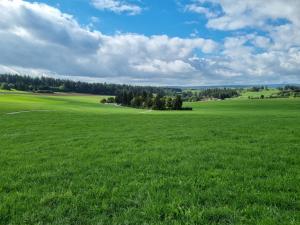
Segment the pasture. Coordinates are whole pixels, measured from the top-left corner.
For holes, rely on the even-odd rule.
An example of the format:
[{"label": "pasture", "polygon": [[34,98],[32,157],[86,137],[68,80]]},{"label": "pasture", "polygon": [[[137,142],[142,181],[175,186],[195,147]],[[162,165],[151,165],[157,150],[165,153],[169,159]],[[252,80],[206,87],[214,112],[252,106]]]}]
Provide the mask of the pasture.
[{"label": "pasture", "polygon": [[242,91],[241,96],[238,97],[241,98],[245,99],[249,97],[252,98],[260,98],[262,94],[263,95],[265,96],[263,97],[270,97],[270,96],[278,94],[280,91],[278,89],[272,88],[267,89],[269,90],[261,90],[256,92],[252,91],[248,91],[246,90]]},{"label": "pasture", "polygon": [[22,225],[29,224],[53,225],[76,224],[88,225],[127,224],[133,225],[152,224],[170,225],[183,224],[264,224],[269,225],[300,224],[300,99],[276,99],[254,100],[241,99],[218,101],[187,103],[186,106],[192,106],[194,111],[152,111],[99,104],[100,96],[82,95],[38,95],[22,93],[0,94],[0,224]]}]

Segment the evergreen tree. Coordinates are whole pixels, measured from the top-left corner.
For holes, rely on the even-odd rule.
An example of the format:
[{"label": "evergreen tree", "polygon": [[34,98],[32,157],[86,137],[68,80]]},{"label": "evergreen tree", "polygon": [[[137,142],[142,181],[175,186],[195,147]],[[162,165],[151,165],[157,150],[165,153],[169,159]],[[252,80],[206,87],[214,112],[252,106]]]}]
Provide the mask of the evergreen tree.
[{"label": "evergreen tree", "polygon": [[157,94],[154,99],[153,102],[153,109],[158,110],[164,110],[165,108],[165,101],[163,97],[162,98],[161,94]]},{"label": "evergreen tree", "polygon": [[[57,79],[46,77],[35,77],[15,75],[4,74],[0,75],[0,83],[5,83],[9,84],[13,88],[19,90],[27,91],[31,91],[46,90],[60,92],[67,92],[86,93],[104,95],[117,95],[124,90],[128,92],[134,93],[134,95],[139,95],[144,98],[150,93],[162,93],[164,96],[167,92],[171,94],[178,90],[176,89],[145,86],[141,86],[121,85],[117,84],[97,83],[91,83],[76,81]],[[129,94],[129,98],[132,99],[133,95],[131,97]],[[122,99],[126,101],[126,98]]]},{"label": "evergreen tree", "polygon": [[6,83],[2,83],[1,85],[1,89],[4,90],[11,90],[10,86]]},{"label": "evergreen tree", "polygon": [[169,109],[173,109],[173,99],[170,97],[169,96],[166,100],[166,108]]},{"label": "evergreen tree", "polygon": [[173,109],[176,110],[180,110],[182,107],[183,102],[182,101],[181,96],[177,95],[175,99],[173,101]]}]

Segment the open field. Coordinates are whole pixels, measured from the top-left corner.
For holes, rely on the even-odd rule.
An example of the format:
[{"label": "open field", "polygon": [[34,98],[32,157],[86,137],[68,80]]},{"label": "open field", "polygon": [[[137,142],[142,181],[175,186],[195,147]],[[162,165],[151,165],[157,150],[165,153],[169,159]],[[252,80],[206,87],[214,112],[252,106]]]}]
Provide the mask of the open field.
[{"label": "open field", "polygon": [[239,98],[243,98],[244,99],[249,97],[256,98],[260,98],[262,94],[263,95],[265,96],[263,97],[271,97],[269,96],[274,95],[280,92],[278,89],[272,88],[267,89],[269,90],[261,90],[257,92],[251,91],[243,91],[239,97]]},{"label": "open field", "polygon": [[31,224],[54,224],[58,225],[71,224],[104,224],[241,224],[264,224],[269,225],[300,224],[300,99],[231,100],[194,103],[187,103],[195,109],[191,112],[177,111],[151,111],[120,107],[99,104],[100,96],[53,96],[25,94],[0,94],[0,224]]}]

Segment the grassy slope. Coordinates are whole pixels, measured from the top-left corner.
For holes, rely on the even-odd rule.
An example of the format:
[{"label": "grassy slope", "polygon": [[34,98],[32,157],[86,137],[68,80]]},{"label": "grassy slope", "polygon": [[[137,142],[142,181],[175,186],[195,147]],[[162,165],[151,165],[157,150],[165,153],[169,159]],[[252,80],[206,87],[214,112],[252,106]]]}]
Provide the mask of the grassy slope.
[{"label": "grassy slope", "polygon": [[[299,99],[248,100],[236,100],[189,103],[195,110],[191,112],[152,112],[98,104],[99,96],[72,96],[0,95],[0,224],[166,224],[299,224],[299,196],[300,104]],[[54,110],[47,112],[35,112],[6,115],[7,112],[36,109]]]},{"label": "grassy slope", "polygon": [[242,95],[238,97],[244,99],[250,97],[248,96],[253,97],[261,97],[261,95],[264,95],[264,97],[269,97],[273,94],[275,94],[279,92],[279,90],[277,89],[271,88],[267,90],[262,90],[258,92],[244,91],[240,94]]}]

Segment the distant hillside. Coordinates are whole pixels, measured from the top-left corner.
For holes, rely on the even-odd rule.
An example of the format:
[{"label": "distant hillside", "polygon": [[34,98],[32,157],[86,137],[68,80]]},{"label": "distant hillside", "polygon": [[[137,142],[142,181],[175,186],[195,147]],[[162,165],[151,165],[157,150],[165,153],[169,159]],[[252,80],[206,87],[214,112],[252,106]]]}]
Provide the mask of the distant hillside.
[{"label": "distant hillside", "polygon": [[167,86],[167,88],[173,88],[185,90],[189,89],[190,90],[202,90],[216,88],[233,88],[237,89],[242,88],[250,88],[254,86],[265,86],[269,88],[282,88],[289,85],[296,86],[300,86],[300,84],[292,84],[289,83],[285,84],[262,84],[244,85],[215,85],[197,86]]},{"label": "distant hillside", "polygon": [[0,75],[0,87],[7,90],[14,89],[22,91],[43,92],[48,92],[46,93],[55,92],[68,92],[83,93],[105,95],[116,95],[120,92],[125,91],[131,91],[135,93],[143,93],[141,92],[154,93],[164,95],[180,91],[180,89],[145,86],[122,85],[118,84],[96,83],[90,83],[78,81],[77,82],[69,80],[56,79],[47,77],[35,77],[15,75],[5,74]]}]

